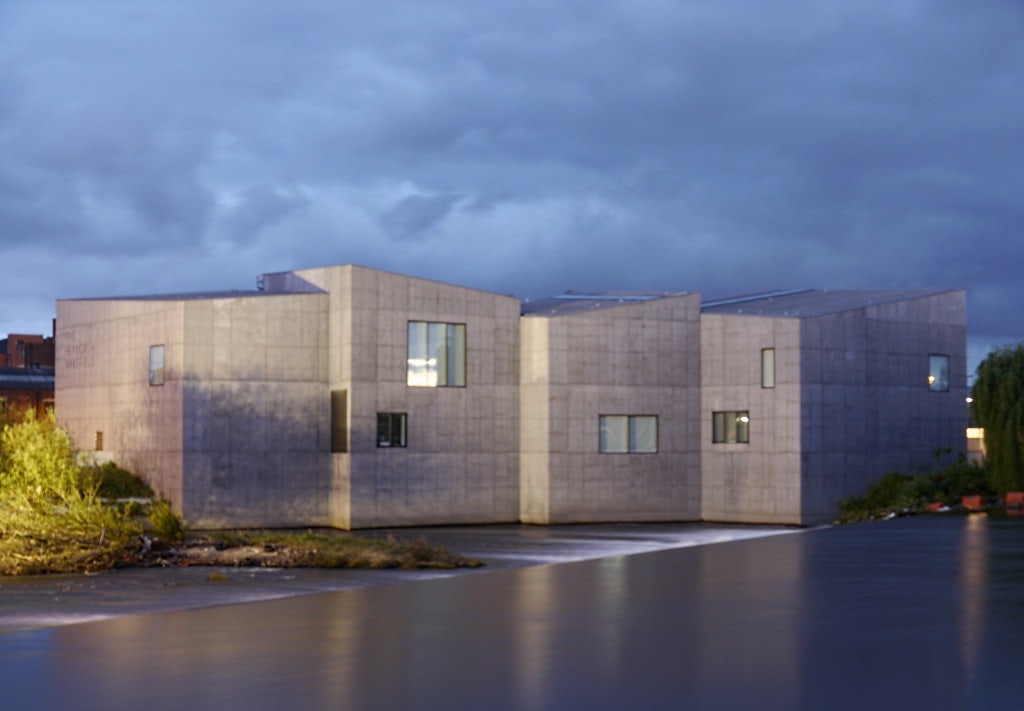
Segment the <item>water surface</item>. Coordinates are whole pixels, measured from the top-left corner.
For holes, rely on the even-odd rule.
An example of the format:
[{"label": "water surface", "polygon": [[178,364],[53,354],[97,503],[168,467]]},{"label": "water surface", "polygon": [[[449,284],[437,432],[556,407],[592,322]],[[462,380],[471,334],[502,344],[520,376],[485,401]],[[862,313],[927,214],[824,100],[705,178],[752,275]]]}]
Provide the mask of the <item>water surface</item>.
[{"label": "water surface", "polygon": [[1019,702],[1024,645],[1024,526],[1021,521],[976,516],[915,518],[726,543],[344,591],[242,605],[134,617],[0,636],[0,674],[11,708],[160,708],[340,709],[493,708],[521,709],[678,708],[1008,708]]}]

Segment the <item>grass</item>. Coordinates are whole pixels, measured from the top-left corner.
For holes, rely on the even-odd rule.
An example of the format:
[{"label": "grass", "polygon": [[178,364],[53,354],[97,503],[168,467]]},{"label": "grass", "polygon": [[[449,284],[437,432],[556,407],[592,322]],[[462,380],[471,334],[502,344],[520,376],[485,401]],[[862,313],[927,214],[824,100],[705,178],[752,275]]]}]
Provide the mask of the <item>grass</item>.
[{"label": "grass", "polygon": [[180,551],[184,564],[235,565],[274,567],[304,567],[364,569],[449,569],[481,566],[479,562],[431,545],[422,537],[406,542],[390,536],[386,538],[363,537],[329,529],[299,531],[256,530],[209,532],[190,539],[187,547]]}]

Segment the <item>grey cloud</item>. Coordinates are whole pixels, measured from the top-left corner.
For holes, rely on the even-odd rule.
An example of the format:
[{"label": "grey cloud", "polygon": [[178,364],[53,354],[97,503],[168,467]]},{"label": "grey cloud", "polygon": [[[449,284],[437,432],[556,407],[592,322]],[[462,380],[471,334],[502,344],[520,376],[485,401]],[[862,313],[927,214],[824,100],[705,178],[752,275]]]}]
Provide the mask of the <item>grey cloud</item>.
[{"label": "grey cloud", "polygon": [[[252,273],[349,260],[500,291],[537,296],[571,287],[686,289],[718,294],[790,286],[965,286],[972,290],[971,328],[981,334],[1024,333],[1019,281],[1024,105],[1023,7],[1013,2],[892,3],[596,1],[396,3],[160,3],[147,5],[8,2],[0,10],[0,246],[30,237],[38,248],[141,267],[180,248],[190,264],[209,262],[212,279],[225,252],[237,252],[230,269]],[[62,263],[55,255],[50,269],[57,284]]]},{"label": "grey cloud", "polygon": [[382,215],[381,221],[389,237],[398,242],[423,239],[429,237],[441,221],[445,219],[462,198],[458,195],[410,195],[397,202]]}]

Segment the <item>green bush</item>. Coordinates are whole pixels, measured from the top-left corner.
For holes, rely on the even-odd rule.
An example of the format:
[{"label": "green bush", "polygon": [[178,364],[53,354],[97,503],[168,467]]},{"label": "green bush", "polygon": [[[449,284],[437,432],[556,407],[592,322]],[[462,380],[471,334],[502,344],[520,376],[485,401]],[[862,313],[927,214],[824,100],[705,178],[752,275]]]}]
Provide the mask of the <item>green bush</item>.
[{"label": "green bush", "polygon": [[125,470],[113,462],[107,462],[100,465],[91,465],[83,467],[82,471],[83,481],[87,484],[95,483],[97,487],[97,493],[101,498],[110,499],[141,498],[153,498],[155,494],[150,486],[137,476]]},{"label": "green bush", "polygon": [[941,502],[952,505],[959,503],[964,496],[977,495],[990,496],[993,492],[988,483],[985,469],[970,462],[961,453],[957,459],[946,467],[932,473],[911,475],[891,473],[871,485],[862,497],[847,497],[841,503],[840,522],[847,523],[884,516],[894,513],[923,511],[930,502]]},{"label": "green bush", "polygon": [[186,531],[181,521],[174,513],[169,503],[165,499],[153,503],[150,507],[149,520],[155,535],[167,541],[176,542],[183,540]]},{"label": "green bush", "polygon": [[141,531],[140,527],[116,509],[106,507],[97,494],[98,482],[92,477],[84,476],[66,432],[57,427],[52,417],[39,420],[33,419],[6,425],[0,433],[0,574],[11,574],[88,571],[112,567],[129,555]]}]

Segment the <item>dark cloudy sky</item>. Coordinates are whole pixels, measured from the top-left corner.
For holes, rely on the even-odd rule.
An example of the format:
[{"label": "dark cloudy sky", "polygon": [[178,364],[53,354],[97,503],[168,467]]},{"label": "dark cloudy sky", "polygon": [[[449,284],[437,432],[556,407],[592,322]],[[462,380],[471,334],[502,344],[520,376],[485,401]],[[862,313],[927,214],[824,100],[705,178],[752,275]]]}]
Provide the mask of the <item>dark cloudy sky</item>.
[{"label": "dark cloudy sky", "polygon": [[253,287],[258,273],[352,262],[528,298],[571,289],[697,290],[714,297],[781,287],[967,287],[972,349],[1024,339],[1024,4],[1017,0],[863,0],[851,3],[816,0],[592,0],[299,1],[255,0],[0,0],[0,332],[48,332],[56,298]]}]

